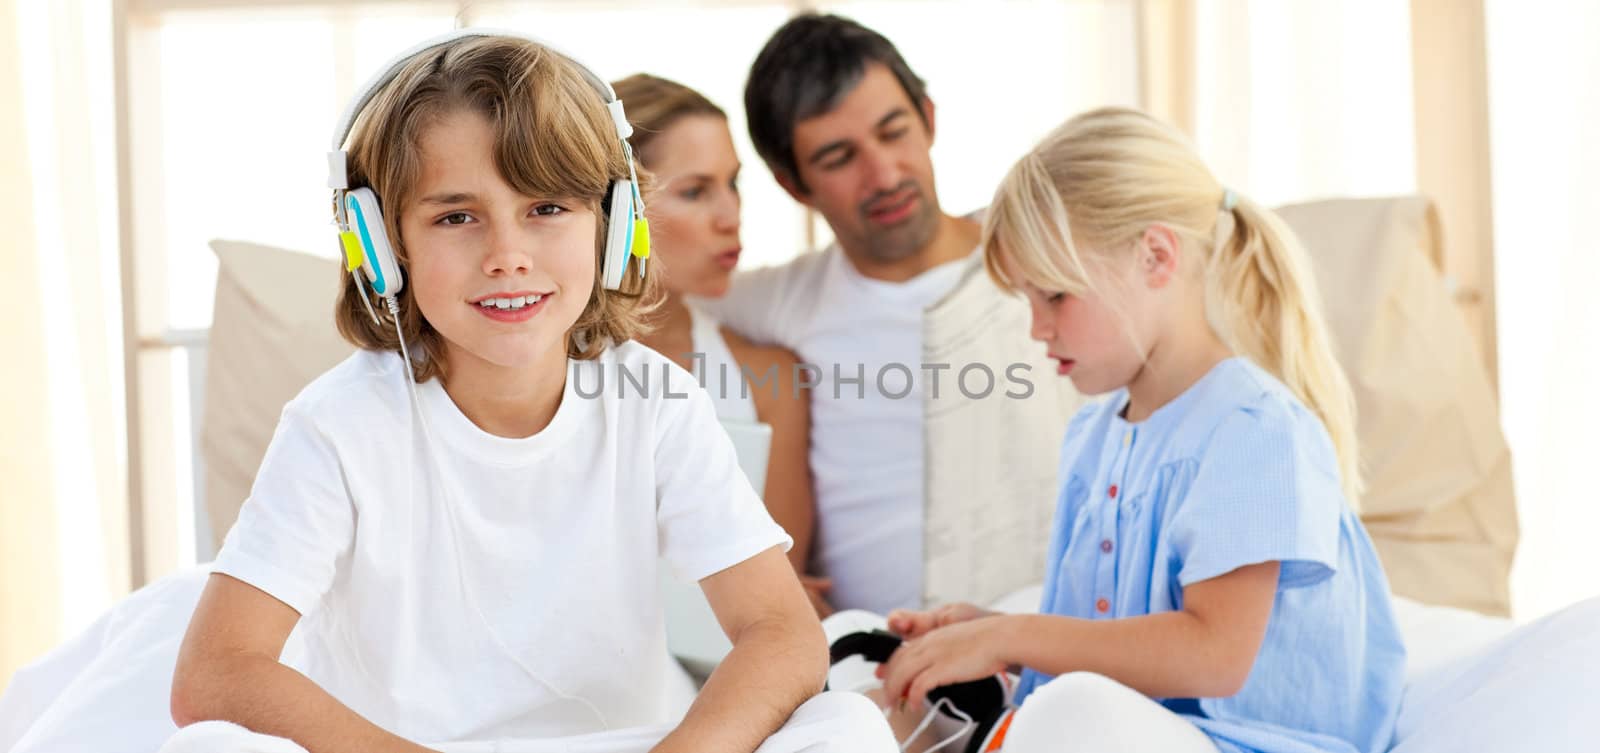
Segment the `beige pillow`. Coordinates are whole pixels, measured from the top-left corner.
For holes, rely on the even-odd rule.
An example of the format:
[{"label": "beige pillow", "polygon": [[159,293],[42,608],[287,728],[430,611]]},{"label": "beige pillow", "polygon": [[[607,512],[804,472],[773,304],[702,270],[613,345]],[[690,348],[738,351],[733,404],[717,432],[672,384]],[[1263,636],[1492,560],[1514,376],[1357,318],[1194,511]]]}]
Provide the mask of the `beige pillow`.
[{"label": "beige pillow", "polygon": [[1509,611],[1508,574],[1518,535],[1509,451],[1499,424],[1497,402],[1481,357],[1440,273],[1443,257],[1436,211],[1428,198],[1404,197],[1323,201],[1281,208],[1279,212],[1309,249],[1337,353],[1354,389],[1358,405],[1358,427],[1367,491],[1361,502],[1362,518],[1374,540],[1395,593],[1420,601],[1504,616]]},{"label": "beige pillow", "polygon": [[282,407],[313,379],[349,355],[354,349],[336,333],[333,317],[340,267],[333,259],[239,241],[213,240],[210,244],[219,261],[214,314],[208,346],[206,387],[200,442],[205,468],[204,501],[216,547],[236,520],[278,422]]}]

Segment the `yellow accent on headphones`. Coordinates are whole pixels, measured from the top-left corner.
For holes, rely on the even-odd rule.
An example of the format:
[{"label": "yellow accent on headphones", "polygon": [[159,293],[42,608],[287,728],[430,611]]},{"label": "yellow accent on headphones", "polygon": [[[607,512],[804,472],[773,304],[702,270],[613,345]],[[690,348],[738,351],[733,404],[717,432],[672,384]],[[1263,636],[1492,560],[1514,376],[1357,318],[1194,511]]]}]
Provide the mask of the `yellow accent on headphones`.
[{"label": "yellow accent on headphones", "polygon": [[642,259],[648,259],[650,255],[650,240],[648,220],[642,217],[634,220],[633,233],[633,241],[631,249],[632,256]]},{"label": "yellow accent on headphones", "polygon": [[353,231],[341,231],[339,235],[346,259],[347,271],[355,271],[362,266],[364,259],[364,254],[361,248],[359,240]]}]

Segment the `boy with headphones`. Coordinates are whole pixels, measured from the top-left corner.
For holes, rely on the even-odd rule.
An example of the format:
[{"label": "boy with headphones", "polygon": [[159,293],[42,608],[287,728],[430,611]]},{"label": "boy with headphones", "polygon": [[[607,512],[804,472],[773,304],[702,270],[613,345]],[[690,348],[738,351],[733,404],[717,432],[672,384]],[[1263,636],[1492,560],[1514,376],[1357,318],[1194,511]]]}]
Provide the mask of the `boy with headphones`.
[{"label": "boy with headphones", "polygon": [[[880,714],[860,696],[817,692],[827,669],[822,631],[783,553],[790,543],[744,478],[706,394],[668,360],[633,342],[649,294],[648,237],[622,107],[603,78],[539,42],[515,35],[467,30],[421,44],[383,69],[356,98],[335,136],[329,180],[348,271],[335,315],[340,332],[362,350],[318,379],[286,406],[251,493],[226,541],[184,639],[173,682],[172,715],[182,728],[163,751],[385,751],[468,750],[703,751],[889,750],[894,743]],[[665,700],[671,682],[655,568],[659,558],[701,585],[735,647],[679,722]],[[623,388],[643,374],[645,394]],[[301,649],[284,653],[292,629]]]}]

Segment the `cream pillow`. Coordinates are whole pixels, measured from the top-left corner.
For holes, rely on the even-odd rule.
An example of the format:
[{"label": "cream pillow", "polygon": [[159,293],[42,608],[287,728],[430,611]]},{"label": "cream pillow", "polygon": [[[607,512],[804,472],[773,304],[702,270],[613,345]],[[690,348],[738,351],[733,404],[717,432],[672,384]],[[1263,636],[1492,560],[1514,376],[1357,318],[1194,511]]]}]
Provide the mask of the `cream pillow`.
[{"label": "cream pillow", "polygon": [[339,279],[339,265],[335,260],[241,241],[213,240],[210,244],[219,261],[214,314],[208,346],[206,388],[200,447],[205,466],[204,498],[214,544],[218,546],[235,521],[278,422],[282,407],[312,380],[354,351],[335,329],[333,314]]},{"label": "cream pillow", "polygon": [[1358,428],[1367,491],[1361,502],[1361,516],[1374,540],[1395,593],[1418,601],[1501,615],[1509,613],[1508,574],[1518,535],[1509,451],[1499,424],[1497,401],[1481,357],[1441,275],[1442,257],[1436,210],[1426,197],[1322,201],[1280,208],[1279,213],[1308,247],[1338,356],[1352,384],[1358,404]]}]

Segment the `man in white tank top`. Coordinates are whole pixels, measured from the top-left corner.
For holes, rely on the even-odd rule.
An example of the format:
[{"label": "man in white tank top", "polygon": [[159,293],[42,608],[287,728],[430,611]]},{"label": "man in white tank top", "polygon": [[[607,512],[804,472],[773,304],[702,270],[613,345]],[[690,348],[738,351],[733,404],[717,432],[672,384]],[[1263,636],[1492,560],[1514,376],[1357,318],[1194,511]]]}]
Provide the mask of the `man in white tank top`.
[{"label": "man in white tank top", "polygon": [[753,142],[778,181],[798,201],[823,215],[839,240],[828,248],[803,255],[785,265],[737,273],[726,297],[698,302],[727,326],[754,341],[781,345],[818,369],[804,377],[813,386],[810,458],[816,493],[815,568],[832,580],[832,606],[886,611],[923,605],[925,468],[924,399],[956,392],[955,372],[923,367],[923,312],[946,295],[980,258],[978,221],[946,214],[939,205],[929,152],[935,129],[934,111],[921,83],[887,39],[844,18],[810,15],[797,16],[775,33],[753,64],[744,101]]}]

